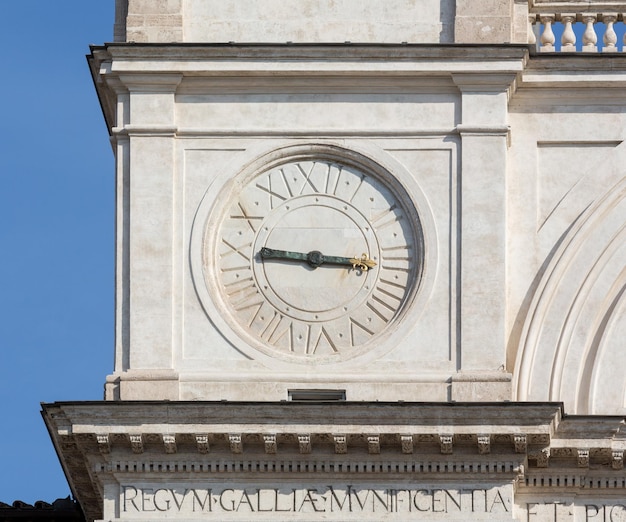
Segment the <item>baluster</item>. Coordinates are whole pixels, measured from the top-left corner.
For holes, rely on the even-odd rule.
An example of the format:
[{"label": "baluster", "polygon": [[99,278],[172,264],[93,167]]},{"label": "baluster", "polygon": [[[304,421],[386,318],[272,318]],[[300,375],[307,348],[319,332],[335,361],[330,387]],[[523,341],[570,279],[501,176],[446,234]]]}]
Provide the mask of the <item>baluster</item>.
[{"label": "baluster", "polygon": [[554,42],[555,44],[555,36],[552,30],[552,25],[555,19],[555,15],[548,15],[542,14],[540,16],[540,20],[544,27],[543,33],[541,35],[541,45],[540,52],[555,52]]},{"label": "baluster", "polygon": [[576,14],[561,14],[561,21],[564,25],[564,29],[561,40],[561,52],[576,52],[576,37],[571,24],[575,22],[576,18]]},{"label": "baluster", "polygon": [[534,25],[537,20],[537,19],[536,15],[532,14],[528,16],[528,43],[531,45],[536,45],[537,41],[536,35],[535,32],[535,25]]},{"label": "baluster", "polygon": [[602,20],[606,26],[606,30],[603,37],[603,41],[604,45],[603,52],[618,52],[617,43],[617,35],[614,29],[614,24],[617,19],[617,13],[612,13],[608,14],[602,14]]},{"label": "baluster", "polygon": [[594,24],[597,18],[595,14],[583,14],[582,17],[583,23],[586,23],[586,28],[583,34],[583,45],[582,52],[597,52],[597,36],[594,29]]}]

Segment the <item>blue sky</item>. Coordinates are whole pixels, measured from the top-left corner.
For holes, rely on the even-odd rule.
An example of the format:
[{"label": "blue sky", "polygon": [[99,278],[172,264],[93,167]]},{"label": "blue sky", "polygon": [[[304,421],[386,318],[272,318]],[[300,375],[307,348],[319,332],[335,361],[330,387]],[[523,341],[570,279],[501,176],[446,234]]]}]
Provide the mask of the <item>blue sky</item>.
[{"label": "blue sky", "polygon": [[10,503],[17,499],[31,503],[39,499],[51,501],[70,492],[40,414],[40,402],[76,400],[101,400],[105,376],[112,371],[113,356],[114,284],[114,161],[105,125],[85,59],[90,43],[100,44],[113,39],[114,0],[21,0],[1,3],[0,40],[3,51],[0,93],[2,107],[0,189],[0,271],[2,284],[0,306],[0,447],[3,453],[0,468],[0,501]]}]

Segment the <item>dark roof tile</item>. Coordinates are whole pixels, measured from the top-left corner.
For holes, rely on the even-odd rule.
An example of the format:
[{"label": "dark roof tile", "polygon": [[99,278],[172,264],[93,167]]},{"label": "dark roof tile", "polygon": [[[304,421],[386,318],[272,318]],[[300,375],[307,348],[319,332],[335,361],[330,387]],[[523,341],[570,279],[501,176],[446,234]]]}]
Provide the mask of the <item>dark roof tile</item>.
[{"label": "dark roof tile", "polygon": [[55,500],[52,504],[40,500],[31,505],[19,500],[15,501],[10,505],[0,501],[0,522],[34,522],[38,521],[57,522],[86,522],[78,503],[69,497],[66,498]]}]

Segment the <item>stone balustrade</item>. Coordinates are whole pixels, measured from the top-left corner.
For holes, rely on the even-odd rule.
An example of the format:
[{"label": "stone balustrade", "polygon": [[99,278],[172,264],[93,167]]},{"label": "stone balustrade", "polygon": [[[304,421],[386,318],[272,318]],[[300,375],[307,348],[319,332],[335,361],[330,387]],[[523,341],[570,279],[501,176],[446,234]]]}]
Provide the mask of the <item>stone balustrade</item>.
[{"label": "stone balustrade", "polygon": [[601,53],[623,52],[626,47],[626,2],[618,1],[583,1],[529,0],[529,44],[536,44],[539,52],[574,52]]}]

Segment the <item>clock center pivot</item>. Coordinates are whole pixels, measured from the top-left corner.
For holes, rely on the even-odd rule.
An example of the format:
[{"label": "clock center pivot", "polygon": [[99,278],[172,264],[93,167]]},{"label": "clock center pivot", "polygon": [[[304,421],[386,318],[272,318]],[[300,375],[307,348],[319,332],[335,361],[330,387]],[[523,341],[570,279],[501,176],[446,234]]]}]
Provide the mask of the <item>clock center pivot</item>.
[{"label": "clock center pivot", "polygon": [[312,251],[307,254],[307,260],[310,266],[317,268],[317,267],[321,266],[324,262],[325,261],[324,256],[320,251]]}]

